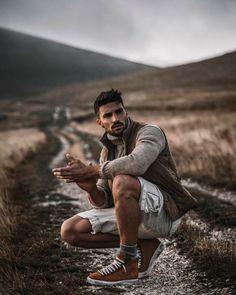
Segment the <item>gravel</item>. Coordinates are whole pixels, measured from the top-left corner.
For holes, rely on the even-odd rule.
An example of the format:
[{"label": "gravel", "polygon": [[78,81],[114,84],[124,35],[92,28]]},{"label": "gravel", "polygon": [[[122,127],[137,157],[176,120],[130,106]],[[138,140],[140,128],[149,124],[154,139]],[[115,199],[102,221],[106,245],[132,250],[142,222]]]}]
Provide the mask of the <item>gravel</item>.
[{"label": "gravel", "polygon": [[[108,288],[84,285],[84,290],[89,292],[92,294],[116,294],[120,293],[125,294],[161,294],[190,294],[194,295],[215,294],[233,294],[233,291],[228,288],[218,288],[211,282],[207,279],[206,274],[195,269],[190,260],[186,257],[179,254],[174,240],[162,240],[165,244],[165,249],[159,257],[151,274],[148,278],[140,280],[131,286],[122,287]],[[42,206],[56,205],[62,201],[61,200],[53,201],[53,203],[46,199],[50,199],[50,194],[58,194],[69,197],[68,202],[72,203],[76,211],[80,212],[89,209],[89,204],[86,197],[86,193],[79,189],[77,185],[73,184],[67,184],[61,181],[55,189],[54,191],[50,192],[43,203],[37,205]],[[88,271],[95,271],[100,268],[105,266],[111,262],[116,253],[116,249],[111,249],[101,250],[74,248],[74,251],[79,251],[86,254],[88,258],[86,265]],[[62,149],[58,155],[53,160],[50,165],[52,167],[58,166],[63,160],[69,146],[69,144],[66,139],[61,136],[59,138],[62,144]],[[90,161],[91,157],[89,151],[89,143],[86,143],[86,148]],[[196,223],[196,221],[189,221]]]}]

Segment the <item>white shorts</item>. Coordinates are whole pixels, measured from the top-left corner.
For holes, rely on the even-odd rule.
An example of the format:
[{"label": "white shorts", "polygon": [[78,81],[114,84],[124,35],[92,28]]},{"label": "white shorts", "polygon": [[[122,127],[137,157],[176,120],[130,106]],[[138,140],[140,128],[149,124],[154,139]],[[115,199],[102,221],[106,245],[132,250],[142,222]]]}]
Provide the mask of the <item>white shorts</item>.
[{"label": "white shorts", "polygon": [[[171,220],[164,207],[164,199],[162,194],[158,187],[150,182],[146,180],[141,177],[138,177],[141,185],[141,193],[140,197],[139,204],[141,215],[141,222],[139,227],[138,236],[140,238],[145,239],[157,237],[166,237],[174,233],[177,229],[181,222],[181,218],[173,222]],[[99,232],[113,234],[118,235],[117,222],[115,212],[115,208],[96,209],[92,209],[84,212],[78,213],[80,217],[88,219],[90,221],[92,228],[92,234],[95,234]]]}]

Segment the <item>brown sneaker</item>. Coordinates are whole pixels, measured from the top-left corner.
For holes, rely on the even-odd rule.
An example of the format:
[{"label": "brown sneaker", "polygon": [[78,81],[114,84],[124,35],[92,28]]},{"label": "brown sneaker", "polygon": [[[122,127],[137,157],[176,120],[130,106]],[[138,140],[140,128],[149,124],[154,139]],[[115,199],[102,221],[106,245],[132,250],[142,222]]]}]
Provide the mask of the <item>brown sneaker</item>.
[{"label": "brown sneaker", "polygon": [[138,262],[136,258],[127,260],[127,262],[125,258],[125,253],[120,252],[117,256],[113,262],[109,265],[105,267],[101,270],[91,274],[87,277],[87,283],[94,285],[124,285],[131,284],[137,281],[138,279]]},{"label": "brown sneaker", "polygon": [[157,239],[144,239],[142,240],[138,240],[138,263],[139,273],[138,277],[140,278],[144,278],[148,276],[151,272],[157,259],[164,249],[164,245]]}]

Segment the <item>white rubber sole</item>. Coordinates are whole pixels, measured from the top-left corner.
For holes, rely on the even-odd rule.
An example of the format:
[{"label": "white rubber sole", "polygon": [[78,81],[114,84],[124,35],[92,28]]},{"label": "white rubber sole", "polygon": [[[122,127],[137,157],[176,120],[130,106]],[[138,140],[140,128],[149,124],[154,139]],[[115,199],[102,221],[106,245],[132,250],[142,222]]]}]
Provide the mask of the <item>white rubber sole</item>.
[{"label": "white rubber sole", "polygon": [[131,285],[136,282],[138,281],[138,279],[134,279],[118,281],[113,282],[97,280],[92,279],[88,277],[87,278],[87,283],[93,285],[102,286],[106,286],[104,285],[108,286],[121,285],[119,286],[124,285]]},{"label": "white rubber sole", "polygon": [[150,261],[149,266],[147,270],[143,272],[139,272],[138,277],[140,279],[144,278],[149,276],[152,271],[155,264],[157,260],[157,259],[163,251],[164,249],[164,245],[165,244],[161,243],[160,244],[156,250],[153,254],[153,255]]}]

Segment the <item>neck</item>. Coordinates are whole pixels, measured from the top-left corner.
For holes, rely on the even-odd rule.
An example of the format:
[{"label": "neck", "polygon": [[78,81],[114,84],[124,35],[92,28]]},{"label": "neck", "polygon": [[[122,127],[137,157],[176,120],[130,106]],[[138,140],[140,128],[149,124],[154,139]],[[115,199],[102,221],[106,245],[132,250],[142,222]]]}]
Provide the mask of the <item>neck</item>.
[{"label": "neck", "polygon": [[107,133],[107,137],[112,143],[116,145],[119,144],[123,144],[123,138],[125,133],[126,133],[130,126],[130,120],[131,119],[127,118],[127,122],[126,125],[127,125],[122,134],[120,135],[114,135]]}]

